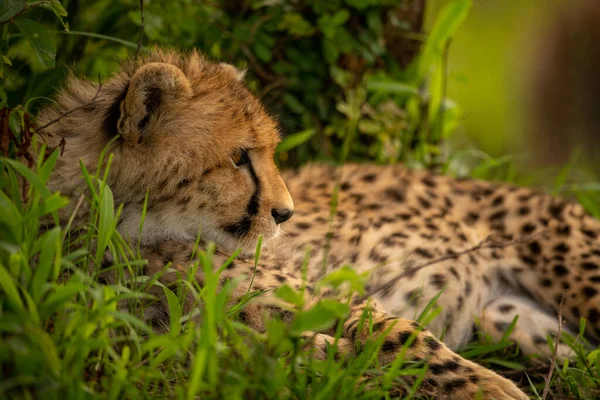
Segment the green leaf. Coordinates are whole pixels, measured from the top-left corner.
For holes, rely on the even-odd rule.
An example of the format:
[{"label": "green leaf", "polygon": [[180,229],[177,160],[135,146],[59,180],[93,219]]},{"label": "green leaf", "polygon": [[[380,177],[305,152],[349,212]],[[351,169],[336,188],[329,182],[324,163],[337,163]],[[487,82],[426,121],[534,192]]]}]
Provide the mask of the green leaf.
[{"label": "green leaf", "polygon": [[42,7],[52,10],[63,26],[66,31],[69,32],[69,24],[64,22],[63,17],[69,16],[67,12],[58,0],[50,0],[50,3],[41,4]]},{"label": "green leaf", "polygon": [[42,197],[46,197],[50,195],[50,193],[45,184],[40,178],[25,165],[18,161],[3,157],[0,157],[0,162],[10,165],[11,167],[25,178],[41,195]]},{"label": "green leaf", "polygon": [[18,310],[23,310],[24,308],[19,292],[12,277],[0,262],[0,287],[4,291],[5,297],[8,301],[10,303]]},{"label": "green leaf", "polygon": [[418,95],[418,88],[414,86],[403,83],[390,81],[381,81],[369,79],[367,83],[367,89],[370,91],[384,92],[385,93],[395,94]]},{"label": "green leaf", "polygon": [[175,294],[171,290],[164,286],[162,288],[167,300],[169,310],[170,324],[170,331],[175,337],[179,334],[181,330],[181,324],[182,308],[179,300]]},{"label": "green leaf", "polygon": [[294,96],[291,94],[287,93],[283,95],[283,100],[286,105],[291,111],[295,113],[300,114],[304,113],[306,110],[305,106]]},{"label": "green leaf", "polygon": [[43,26],[36,22],[28,19],[19,19],[14,21],[17,26],[27,39],[34,50],[39,61],[44,67],[53,68],[55,64],[56,49],[54,41],[51,35],[47,32]]},{"label": "green leaf", "polygon": [[457,30],[465,19],[472,4],[472,0],[454,0],[443,8],[438,15],[431,31],[428,37],[421,55],[417,61],[417,72],[416,81],[419,82],[424,78],[431,66],[437,63],[448,40],[453,37]]},{"label": "green leaf", "polygon": [[347,265],[344,265],[343,267],[336,270],[327,275],[320,280],[319,279],[318,286],[327,285],[337,289],[344,284],[348,284],[352,292],[355,292],[360,294],[364,294],[364,288],[368,275],[364,273],[362,274],[357,273],[354,269]]},{"label": "green leaf", "polygon": [[316,130],[311,128],[286,136],[279,144],[276,149],[276,153],[285,152],[297,147],[301,145],[310,139],[316,132]]},{"label": "green leaf", "polygon": [[275,293],[276,297],[277,297],[285,301],[298,306],[303,303],[303,299],[301,294],[289,286],[290,285],[285,284],[277,289]]},{"label": "green leaf", "polygon": [[60,239],[61,235],[61,231],[60,227],[55,227],[43,236],[44,243],[41,249],[37,268],[34,275],[31,285],[31,291],[33,298],[36,303],[41,299],[43,292],[44,286],[51,275],[55,262],[55,253],[60,258],[60,253],[61,243]]},{"label": "green leaf", "polygon": [[72,299],[76,294],[85,290],[87,286],[81,282],[71,281],[64,285],[57,285],[54,292],[47,297],[40,307],[40,316],[42,319],[46,319],[63,307],[64,307],[65,303]]},{"label": "green leaf", "polygon": [[21,130],[23,125],[22,121],[23,119],[23,112],[19,110],[14,110],[10,112],[9,117],[9,125],[10,129],[15,136],[16,138],[20,138],[21,134]]},{"label": "green leaf", "polygon": [[26,0],[3,0],[0,4],[0,23],[8,21],[24,9],[26,5]]},{"label": "green leaf", "polygon": [[309,310],[298,313],[291,326],[291,333],[295,335],[301,335],[303,332],[312,331],[318,332],[328,328],[338,319],[343,318],[348,314],[349,310],[347,305],[330,300],[322,300],[309,309]]},{"label": "green leaf", "polygon": [[253,44],[253,48],[254,52],[259,59],[263,62],[268,62],[270,61],[272,57],[272,53],[271,49],[264,44],[257,42]]},{"label": "green leaf", "polygon": [[113,194],[109,187],[105,182],[100,180],[99,182],[100,190],[99,209],[98,219],[99,217],[98,232],[98,240],[96,258],[100,260],[110,241],[114,232],[115,224],[115,211]]}]

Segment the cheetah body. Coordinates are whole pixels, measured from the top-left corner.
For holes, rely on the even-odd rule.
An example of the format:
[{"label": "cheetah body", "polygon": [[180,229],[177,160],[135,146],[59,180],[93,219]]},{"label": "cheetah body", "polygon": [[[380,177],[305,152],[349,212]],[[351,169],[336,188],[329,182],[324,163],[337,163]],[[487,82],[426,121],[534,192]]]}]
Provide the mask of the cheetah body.
[{"label": "cheetah body", "polygon": [[[315,292],[314,283],[323,275],[347,264],[368,275],[365,297],[355,297],[349,318],[344,323],[344,335],[338,342],[339,352],[355,352],[354,341],[367,340],[367,333],[357,322],[368,308],[381,334],[387,332],[379,359],[384,364],[394,359],[410,335],[416,336],[407,350],[407,357],[424,360],[430,366],[426,382],[442,398],[473,398],[480,389],[486,398],[527,398],[513,383],[453,353],[470,339],[475,321],[493,337],[500,338],[516,314],[520,316],[511,337],[528,353],[548,353],[545,337],[556,330],[556,312],[564,290],[568,290],[563,313],[568,323],[576,326],[580,317],[588,318],[587,335],[597,339],[600,335],[598,296],[600,269],[599,222],[587,215],[580,206],[528,189],[469,180],[459,180],[395,166],[346,165],[339,167],[312,165],[280,175],[272,159],[278,139],[276,125],[243,85],[240,73],[229,65],[212,63],[198,54],[182,55],[169,51],[156,50],[139,61],[131,62],[99,89],[95,84],[73,78],[58,95],[57,104],[40,112],[40,125],[100,95],[102,101],[75,110],[42,132],[47,143],[56,145],[64,138],[66,145],[48,186],[76,199],[82,194],[79,161],[93,171],[105,146],[113,156],[108,182],[118,204],[124,204],[119,230],[132,241],[138,233],[142,205],[148,192],[146,221],[140,237],[148,264],[146,274],[155,274],[168,263],[185,275],[196,236],[217,243],[216,267],[239,247],[243,255],[223,273],[223,278],[254,275],[251,288],[268,291],[245,309],[242,319],[251,326],[262,330],[265,314],[279,313],[284,319],[289,316],[270,290],[284,283],[299,288],[304,260],[308,259],[308,301],[335,294]],[[428,326],[433,334],[413,322],[428,302],[437,296],[441,312]],[[258,235],[265,235],[264,247],[257,270],[246,257],[252,254]],[[325,343],[334,343],[328,331],[309,336],[318,351],[324,352]],[[76,220],[86,221],[86,205],[77,208]],[[161,278],[165,283],[177,279],[177,273],[165,273]],[[65,221],[76,209],[68,207],[61,216]],[[238,287],[239,294],[245,293],[250,281]],[[434,339],[445,331],[444,344]]]}]

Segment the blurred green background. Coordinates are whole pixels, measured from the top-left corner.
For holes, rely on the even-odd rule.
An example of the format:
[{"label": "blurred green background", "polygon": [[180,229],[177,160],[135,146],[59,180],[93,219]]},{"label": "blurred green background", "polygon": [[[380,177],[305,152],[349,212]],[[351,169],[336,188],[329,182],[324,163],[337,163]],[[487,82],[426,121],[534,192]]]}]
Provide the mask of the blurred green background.
[{"label": "blurred green background", "polygon": [[[596,32],[594,18],[600,19],[600,2],[584,0],[563,1],[557,0],[302,0],[247,0],[241,1],[145,0],[144,45],[164,45],[184,50],[196,47],[210,56],[248,70],[247,83],[279,121],[284,134],[290,138],[277,157],[281,165],[298,165],[310,160],[366,160],[384,163],[402,161],[410,165],[440,169],[444,172],[497,179],[516,179],[514,169],[527,172],[569,164],[597,168],[596,111],[599,107],[593,93],[596,67],[600,70],[600,32]],[[141,20],[138,0],[46,0],[37,8],[22,0],[5,0],[8,5],[28,4],[30,10],[3,21],[0,52],[11,65],[3,64],[2,95],[10,109],[34,112],[53,95],[70,68],[95,80],[106,78],[118,68],[118,61],[135,52]],[[56,59],[44,60],[37,45],[43,48]],[[38,39],[31,41],[36,30],[43,29]],[[71,27],[67,33],[57,16]],[[472,170],[483,164],[485,173]]]}]

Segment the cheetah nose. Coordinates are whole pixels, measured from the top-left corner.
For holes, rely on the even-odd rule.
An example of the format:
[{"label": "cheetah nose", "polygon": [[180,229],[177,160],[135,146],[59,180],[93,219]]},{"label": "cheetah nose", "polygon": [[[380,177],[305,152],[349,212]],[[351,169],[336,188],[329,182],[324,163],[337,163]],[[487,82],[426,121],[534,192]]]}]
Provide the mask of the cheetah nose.
[{"label": "cheetah nose", "polygon": [[271,212],[272,215],[274,219],[277,224],[280,224],[288,220],[292,217],[293,213],[293,210],[289,209],[283,209],[279,210],[275,208],[273,208]]}]

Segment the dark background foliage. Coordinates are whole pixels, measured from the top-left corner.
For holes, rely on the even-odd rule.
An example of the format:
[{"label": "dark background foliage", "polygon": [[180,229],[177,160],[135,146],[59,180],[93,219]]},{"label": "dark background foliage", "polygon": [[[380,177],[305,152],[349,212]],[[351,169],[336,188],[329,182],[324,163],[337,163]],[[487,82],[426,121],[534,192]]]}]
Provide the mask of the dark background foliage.
[{"label": "dark background foliage", "polygon": [[[248,70],[247,83],[279,121],[283,134],[289,138],[277,157],[286,165],[297,165],[310,159],[339,160],[343,158],[384,162],[400,160],[429,165],[440,163],[438,144],[455,126],[458,109],[443,101],[443,47],[468,9],[468,1],[456,2],[454,14],[441,21],[438,37],[434,37],[429,50],[418,55],[425,37],[422,32],[426,9],[424,0],[334,0],[270,1],[258,0],[228,1],[156,0],[145,4],[143,44],[168,46],[183,50],[194,48],[201,50],[211,57]],[[118,60],[134,52],[137,45],[141,22],[140,3],[135,0],[62,1],[63,11],[56,0],[29,3],[27,11],[9,19],[3,18],[3,52],[13,65],[3,67],[3,84],[9,106],[27,105],[27,110],[35,112],[56,89],[71,69],[92,79],[103,79],[118,68]],[[8,0],[11,4],[27,3],[17,0]],[[70,31],[64,30],[67,20]],[[347,148],[341,144],[348,139]]]}]

